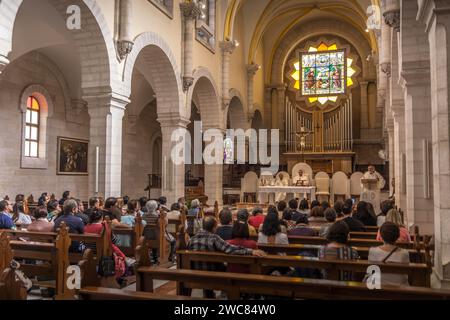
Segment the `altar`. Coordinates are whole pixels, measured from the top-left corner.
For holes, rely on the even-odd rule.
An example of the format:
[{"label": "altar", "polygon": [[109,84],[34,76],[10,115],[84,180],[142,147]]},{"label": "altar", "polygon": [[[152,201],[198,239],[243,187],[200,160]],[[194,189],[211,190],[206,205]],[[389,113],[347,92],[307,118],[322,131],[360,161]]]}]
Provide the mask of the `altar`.
[{"label": "altar", "polygon": [[260,186],[259,185],[258,190],[259,195],[266,194],[268,195],[268,199],[270,199],[269,195],[272,194],[278,193],[295,194],[302,194],[309,195],[310,200],[312,201],[316,200],[316,187],[314,186]]}]

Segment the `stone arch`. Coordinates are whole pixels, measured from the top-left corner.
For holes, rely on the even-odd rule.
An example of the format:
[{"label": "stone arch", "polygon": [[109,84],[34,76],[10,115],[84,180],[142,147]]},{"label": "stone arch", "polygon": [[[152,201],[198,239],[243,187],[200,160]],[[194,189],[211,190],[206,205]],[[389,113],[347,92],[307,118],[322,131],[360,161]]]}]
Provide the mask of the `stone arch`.
[{"label": "stone arch", "polygon": [[[181,87],[180,73],[176,61],[176,59],[168,44],[158,34],[151,32],[146,32],[141,34],[136,38],[133,50],[126,60],[122,79],[124,84],[125,91],[129,94],[131,93],[131,82],[134,69],[139,58],[145,59],[146,63],[146,71],[142,70],[144,75],[153,88],[156,94],[158,103],[158,114],[167,113],[178,116],[185,116],[186,112],[181,108],[183,95]],[[162,107],[168,108],[163,110]]]},{"label": "stone arch", "polygon": [[230,95],[231,99],[228,108],[227,113],[227,117],[230,121],[230,129],[247,129],[249,125],[248,123],[246,114],[244,108],[243,101],[240,95],[237,91],[232,95]]},{"label": "stone arch", "polygon": [[[49,0],[49,2],[64,20],[67,16],[67,8],[71,5],[79,5],[81,12],[81,20],[82,28],[79,30],[71,30],[70,32],[73,38],[73,42],[80,56],[81,68],[81,87],[84,95],[88,96],[99,92],[113,92],[122,93],[121,83],[118,71],[116,53],[112,35],[100,8],[95,0]],[[25,0],[9,0],[0,2],[0,28],[5,30],[4,34],[0,43],[0,57],[3,56],[2,60],[8,59],[12,50],[14,25],[21,6]]]},{"label": "stone arch", "polygon": [[199,110],[204,127],[211,128],[223,129],[224,125],[223,116],[224,112],[221,107],[219,100],[218,88],[209,70],[203,67],[199,67],[194,72],[194,80],[193,84],[188,92],[187,101],[189,107],[194,99],[197,103],[196,105]]},{"label": "stone arch", "polygon": [[274,84],[283,83],[283,71],[288,58],[291,53],[299,43],[313,37],[323,35],[332,35],[340,37],[346,40],[354,46],[361,58],[364,76],[369,76],[370,69],[369,64],[365,59],[372,51],[364,36],[348,23],[341,20],[333,19],[328,19],[324,20],[315,20],[314,23],[303,23],[291,29],[285,36],[275,51],[272,57],[272,63],[270,66],[269,81]]},{"label": "stone arch", "polygon": [[251,126],[252,129],[257,129],[255,130],[261,129],[264,127],[263,122],[263,120],[261,112],[257,109],[256,109],[253,116]]}]

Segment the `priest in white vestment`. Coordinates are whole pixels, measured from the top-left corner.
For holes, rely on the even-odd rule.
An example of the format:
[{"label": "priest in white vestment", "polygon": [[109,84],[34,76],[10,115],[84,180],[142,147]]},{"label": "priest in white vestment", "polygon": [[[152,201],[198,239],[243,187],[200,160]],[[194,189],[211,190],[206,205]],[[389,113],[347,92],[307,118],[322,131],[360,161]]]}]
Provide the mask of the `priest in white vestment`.
[{"label": "priest in white vestment", "polygon": [[381,174],[376,171],[374,165],[369,165],[368,170],[361,179],[361,181],[369,179],[378,181],[375,188],[369,184],[361,182],[362,188],[361,200],[368,202],[372,204],[377,215],[380,211],[380,191],[384,188],[385,184],[385,180]]},{"label": "priest in white vestment", "polygon": [[[304,173],[302,169],[301,168],[298,172],[298,175],[293,178],[293,185],[296,186],[303,186],[307,187],[311,185],[310,179],[308,174]],[[295,198],[302,199],[301,197],[303,196],[303,198],[307,198],[307,194],[306,192],[302,195],[298,193],[297,192],[294,196]]]},{"label": "priest in white vestment", "polygon": [[[275,186],[289,186],[289,177],[285,176],[281,173],[280,173],[276,179],[275,184]],[[286,194],[285,192],[283,193],[276,193],[275,196],[275,202],[277,202],[282,201],[286,199]]]}]

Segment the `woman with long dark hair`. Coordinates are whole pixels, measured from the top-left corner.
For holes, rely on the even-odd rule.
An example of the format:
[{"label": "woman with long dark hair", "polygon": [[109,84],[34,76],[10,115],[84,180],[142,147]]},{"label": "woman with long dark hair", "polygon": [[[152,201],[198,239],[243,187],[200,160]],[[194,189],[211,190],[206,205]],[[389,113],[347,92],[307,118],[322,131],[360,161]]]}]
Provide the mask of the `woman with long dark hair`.
[{"label": "woman with long dark hair", "polygon": [[270,210],[267,215],[261,228],[258,237],[258,244],[289,244],[287,235],[281,232],[281,226],[280,221],[278,217],[278,212]]}]

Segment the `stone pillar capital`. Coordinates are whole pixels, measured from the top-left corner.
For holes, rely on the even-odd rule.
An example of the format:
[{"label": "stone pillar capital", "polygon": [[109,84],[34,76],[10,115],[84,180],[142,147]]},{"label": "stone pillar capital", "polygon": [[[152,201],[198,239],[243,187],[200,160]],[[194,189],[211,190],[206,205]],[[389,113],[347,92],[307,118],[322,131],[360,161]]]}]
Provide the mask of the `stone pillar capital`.
[{"label": "stone pillar capital", "polygon": [[399,0],[386,0],[385,3],[383,15],[385,19],[385,23],[394,29],[395,33],[400,31],[400,7]]},{"label": "stone pillar capital", "polygon": [[195,20],[201,16],[201,11],[197,3],[190,1],[192,2],[184,2],[180,3],[180,10],[182,14],[186,20]]},{"label": "stone pillar capital", "polygon": [[260,70],[261,66],[255,63],[253,63],[248,65],[247,66],[247,72],[248,76],[252,78],[253,77],[255,76],[258,70]]},{"label": "stone pillar capital", "polygon": [[223,54],[232,54],[234,51],[239,45],[239,43],[235,40],[224,40],[226,41],[222,41],[219,43],[219,47],[220,47]]},{"label": "stone pillar capital", "polygon": [[165,114],[158,114],[158,118],[157,120],[160,124],[162,129],[163,128],[175,128],[173,129],[182,128],[186,128],[190,122],[190,120],[181,116],[168,113],[163,113]]}]

